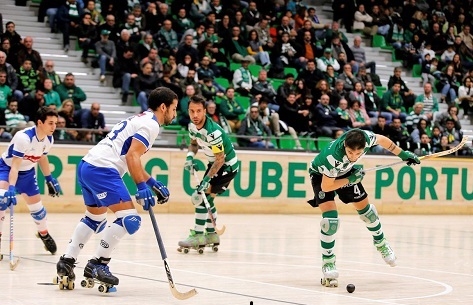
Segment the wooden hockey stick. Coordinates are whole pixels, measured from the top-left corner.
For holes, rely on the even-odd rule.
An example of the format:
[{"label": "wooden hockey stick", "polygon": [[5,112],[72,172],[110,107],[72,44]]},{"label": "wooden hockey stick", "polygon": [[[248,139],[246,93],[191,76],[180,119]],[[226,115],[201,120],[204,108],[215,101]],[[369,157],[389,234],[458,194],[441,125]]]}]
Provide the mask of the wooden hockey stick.
[{"label": "wooden hockey stick", "polygon": [[166,273],[172,294],[176,299],[183,300],[190,298],[196,295],[197,291],[193,289],[183,293],[178,291],[175,286],[172,276],[170,268],[167,262],[167,256],[157,223],[154,213],[151,207],[148,210],[154,231],[157,241],[161,256],[163,260]]},{"label": "wooden hockey stick", "polygon": [[[420,160],[432,159],[435,158],[448,155],[458,151],[459,150],[465,145],[468,140],[468,136],[464,136],[461,142],[456,146],[448,150],[432,154],[419,157]],[[382,169],[389,168],[396,165],[405,163],[405,161],[398,161],[393,163],[376,167],[370,168],[364,170],[365,174],[367,172],[380,170]]]},{"label": "wooden hockey stick", "polygon": [[[202,197],[209,216],[214,227],[215,231],[219,236],[223,234],[224,233],[226,229],[225,225],[223,225],[221,229],[218,229],[217,226],[216,221],[211,210],[210,204],[209,203],[205,194],[202,194]],[[197,173],[197,170],[194,170],[194,176],[197,183],[200,183],[200,179]]]},{"label": "wooden hockey stick", "polygon": [[13,206],[11,206],[9,207],[10,211],[10,247],[9,251],[10,263],[10,268],[12,271],[17,267],[19,260],[19,258],[18,257],[15,263],[13,252],[14,242],[14,213]]}]

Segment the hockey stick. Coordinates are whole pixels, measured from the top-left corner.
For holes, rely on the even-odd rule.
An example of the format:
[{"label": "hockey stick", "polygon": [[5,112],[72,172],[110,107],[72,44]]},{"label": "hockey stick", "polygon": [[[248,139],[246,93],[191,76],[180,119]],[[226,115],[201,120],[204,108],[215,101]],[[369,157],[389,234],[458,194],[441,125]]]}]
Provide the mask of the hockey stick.
[{"label": "hockey stick", "polygon": [[13,252],[14,242],[14,217],[14,213],[13,206],[11,206],[9,207],[10,211],[10,247],[9,251],[10,263],[10,268],[12,271],[17,267],[19,260],[19,258],[18,257],[15,263],[14,258]]},{"label": "hockey stick", "polygon": [[[448,150],[432,154],[419,157],[420,160],[432,159],[435,158],[448,155],[458,151],[459,150],[465,145],[468,140],[468,136],[464,136],[461,142],[456,146]],[[369,168],[363,171],[366,173],[366,172],[375,171],[387,168],[400,164],[405,163],[405,161],[397,161],[397,162],[386,165],[379,166],[377,167]]]},{"label": "hockey stick", "polygon": [[[225,232],[226,228],[224,224],[221,229],[218,229],[217,226],[216,221],[211,210],[210,204],[209,203],[205,194],[203,194],[202,197],[209,216],[216,232],[219,235],[221,235]],[[196,170],[194,170],[194,176],[197,183],[200,183],[200,178],[199,178]]]},{"label": "hockey stick", "polygon": [[164,262],[164,265],[167,276],[171,291],[174,297],[180,300],[184,300],[192,297],[198,293],[195,289],[191,289],[191,290],[183,293],[178,291],[176,288],[172,277],[170,268],[167,262],[167,256],[161,236],[159,230],[155,216],[153,211],[151,207],[148,210],[154,231],[162,258]]}]

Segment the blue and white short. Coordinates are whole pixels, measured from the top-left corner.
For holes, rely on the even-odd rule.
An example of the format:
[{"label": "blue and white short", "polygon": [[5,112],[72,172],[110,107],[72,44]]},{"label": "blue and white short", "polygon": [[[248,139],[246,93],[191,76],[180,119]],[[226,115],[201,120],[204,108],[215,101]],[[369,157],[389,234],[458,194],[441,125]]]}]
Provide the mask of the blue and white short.
[{"label": "blue and white short", "polygon": [[[15,186],[16,190],[20,194],[24,193],[29,196],[39,195],[39,189],[36,177],[36,173],[35,168],[31,169],[26,171],[19,171],[18,175],[18,179]],[[5,163],[3,159],[0,158],[0,181],[9,181],[9,175],[11,167]]]},{"label": "blue and white short", "polygon": [[85,205],[93,207],[106,207],[122,202],[131,201],[130,195],[119,173],[116,169],[111,168],[97,167],[83,160],[79,163],[77,172],[78,176],[78,181],[81,186]]}]

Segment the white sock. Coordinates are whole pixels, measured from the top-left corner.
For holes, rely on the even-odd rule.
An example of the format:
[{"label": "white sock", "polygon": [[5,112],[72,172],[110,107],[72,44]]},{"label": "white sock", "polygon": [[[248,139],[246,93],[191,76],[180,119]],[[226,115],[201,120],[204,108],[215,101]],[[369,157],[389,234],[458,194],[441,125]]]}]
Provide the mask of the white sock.
[{"label": "white sock", "polygon": [[3,225],[5,218],[6,211],[4,210],[2,211],[0,211],[0,235],[1,237],[3,230],[2,232]]},{"label": "white sock", "polygon": [[126,235],[126,230],[121,226],[117,224],[113,223],[104,230],[104,234],[96,251],[96,258],[104,257],[105,258],[110,258],[112,252],[118,244],[122,237]]},{"label": "white sock", "polygon": [[[80,251],[88,241],[92,235],[95,231],[82,221],[80,221],[77,225],[74,231],[65,253],[64,256],[70,258],[74,258],[76,261]],[[96,215],[90,213],[90,212],[86,211],[85,215],[94,221],[99,223],[106,219],[106,214]]]},{"label": "white sock", "polygon": [[47,233],[47,213],[42,203],[42,201],[40,201],[34,204],[27,204],[27,206],[33,219],[36,224],[37,228],[37,231],[41,233],[42,235]]}]

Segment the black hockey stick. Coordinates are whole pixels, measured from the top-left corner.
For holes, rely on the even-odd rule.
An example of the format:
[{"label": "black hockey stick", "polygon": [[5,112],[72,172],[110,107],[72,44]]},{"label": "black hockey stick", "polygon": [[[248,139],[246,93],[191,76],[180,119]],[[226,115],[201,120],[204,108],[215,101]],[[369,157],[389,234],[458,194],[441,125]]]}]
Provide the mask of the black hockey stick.
[{"label": "black hockey stick", "polygon": [[[224,224],[221,229],[218,229],[216,223],[216,221],[211,210],[211,208],[206,196],[205,192],[202,196],[204,203],[205,206],[208,212],[208,214],[214,227],[215,231],[218,235],[221,235],[225,232],[226,228]],[[198,177],[197,170],[194,170],[194,176],[197,183],[200,183],[200,178]]]},{"label": "black hockey stick", "polygon": [[183,293],[178,291],[175,286],[172,276],[170,268],[167,262],[167,256],[161,236],[159,230],[155,216],[153,211],[151,207],[148,210],[154,231],[157,241],[161,256],[164,262],[165,269],[170,287],[172,293],[174,297],[180,300],[184,300],[192,297],[198,293],[195,289],[191,289],[191,290]]}]

